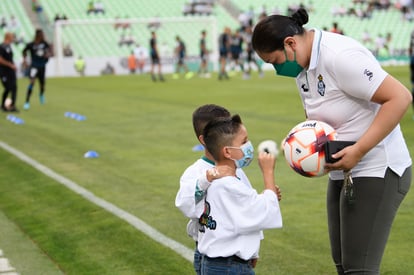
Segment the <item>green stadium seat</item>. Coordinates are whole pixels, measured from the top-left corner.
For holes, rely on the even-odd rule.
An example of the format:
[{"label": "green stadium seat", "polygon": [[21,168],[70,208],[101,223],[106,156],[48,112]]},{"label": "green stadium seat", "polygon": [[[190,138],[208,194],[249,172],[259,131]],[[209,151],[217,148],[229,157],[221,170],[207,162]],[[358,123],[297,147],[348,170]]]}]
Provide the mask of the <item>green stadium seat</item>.
[{"label": "green stadium seat", "polygon": [[[310,19],[306,27],[330,28],[333,22],[338,22],[340,27],[344,30],[345,34],[360,40],[364,30],[369,30],[373,39],[379,34],[392,33],[391,49],[407,49],[409,42],[409,35],[414,28],[414,22],[403,21],[400,11],[392,7],[385,11],[374,11],[371,19],[362,20],[355,16],[333,17],[331,13],[333,7],[343,6],[349,8],[353,6],[352,2],[348,0],[329,1],[319,0],[304,1],[305,5],[311,2],[314,10],[310,12]],[[89,1],[81,0],[62,1],[50,0],[39,0],[43,8],[43,12],[52,24],[56,14],[64,14],[70,19],[86,20],[92,19],[137,18],[165,18],[182,17],[182,9],[187,0],[155,0],[147,1],[125,0],[121,1],[113,0],[102,0],[106,11],[105,14],[87,14],[86,10]],[[62,40],[64,44],[70,43],[76,55],[96,57],[101,56],[127,56],[131,49],[125,46],[121,47],[117,46],[122,30],[116,30],[110,25],[96,25],[92,27],[65,28]],[[183,23],[177,23],[172,26],[164,25],[158,32],[159,43],[166,43],[171,51],[175,45],[175,35],[179,34],[187,44],[188,52],[194,55],[198,55],[198,47],[199,31],[181,31],[189,28]],[[15,14],[21,24],[21,28],[28,40],[31,40],[34,29],[20,1],[0,1],[0,10],[3,15]],[[289,0],[282,0],[272,3],[267,0],[252,0],[250,1],[231,1],[234,11],[248,11],[252,6],[257,14],[263,5],[269,13],[277,6],[282,13],[286,14],[288,6],[293,2]],[[225,26],[235,29],[239,24],[236,16],[232,16],[227,10],[217,3],[214,8],[213,15],[218,21],[217,31],[221,32]],[[150,34],[149,29],[136,27],[130,30],[137,41],[147,47]],[[17,59],[21,58],[20,49],[16,49]],[[213,45],[211,41],[209,47]]]},{"label": "green stadium seat", "polygon": [[[34,32],[34,28],[32,24],[28,18],[25,12],[24,8],[21,3],[21,1],[0,1],[0,16],[5,16],[8,21],[11,15],[14,15],[19,23],[19,26],[15,34],[18,36],[23,35],[26,42],[31,41],[33,38]],[[17,46],[13,45],[14,58],[15,62],[20,62],[22,58],[21,52],[23,48],[23,45],[19,45]],[[6,30],[3,30],[2,35],[3,36]],[[1,37],[1,41],[4,39]]]}]

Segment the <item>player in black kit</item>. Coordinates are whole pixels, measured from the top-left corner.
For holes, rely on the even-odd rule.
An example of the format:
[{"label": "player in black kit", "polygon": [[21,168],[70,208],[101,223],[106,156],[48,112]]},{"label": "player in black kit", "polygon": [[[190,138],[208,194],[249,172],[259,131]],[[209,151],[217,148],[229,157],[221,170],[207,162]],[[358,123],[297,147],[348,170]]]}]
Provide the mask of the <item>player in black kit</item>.
[{"label": "player in black kit", "polygon": [[227,60],[229,56],[230,52],[230,46],[231,30],[229,27],[225,27],[224,32],[219,35],[218,43],[219,45],[219,53],[220,55],[219,60],[220,64],[219,75],[218,79],[220,80],[224,78],[225,79],[229,79],[228,75],[226,71]]},{"label": "player in black kit", "polygon": [[[16,67],[13,60],[13,52],[11,46],[12,42],[13,44],[14,37],[13,33],[5,33],[4,40],[2,44],[0,44],[0,76],[1,80],[4,90],[2,97],[2,101],[1,108],[3,111],[7,111],[16,112],[18,111],[15,106],[17,94],[17,88]],[[11,105],[7,107],[5,105],[6,98],[8,97],[9,93],[11,93]]]},{"label": "player in black kit", "polygon": [[41,104],[45,103],[44,93],[45,91],[45,77],[46,65],[51,55],[51,49],[49,43],[45,40],[43,31],[41,29],[37,29],[35,33],[35,37],[33,42],[27,43],[22,53],[23,57],[23,65],[28,66],[27,57],[29,51],[31,59],[29,71],[29,76],[30,82],[28,86],[26,96],[26,100],[24,105],[24,109],[27,110],[30,108],[30,99],[35,82],[36,78],[39,80],[40,88],[39,99]]},{"label": "player in black kit", "polygon": [[151,32],[150,46],[150,50],[151,62],[152,62],[151,67],[151,77],[154,82],[157,81],[155,73],[155,66],[159,67],[158,68],[159,81],[164,81],[164,79],[161,70],[161,63],[159,54],[158,49],[157,43],[156,34],[155,32]]}]

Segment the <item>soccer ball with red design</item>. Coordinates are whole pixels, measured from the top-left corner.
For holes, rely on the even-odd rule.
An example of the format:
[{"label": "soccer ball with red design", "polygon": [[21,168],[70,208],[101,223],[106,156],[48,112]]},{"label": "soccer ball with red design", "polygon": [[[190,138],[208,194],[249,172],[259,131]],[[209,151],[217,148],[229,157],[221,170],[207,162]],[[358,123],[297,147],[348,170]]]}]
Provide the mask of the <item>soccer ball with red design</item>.
[{"label": "soccer ball with red design", "polygon": [[325,175],[324,169],[325,161],[325,157],[324,144],[329,140],[335,140],[337,135],[333,127],[324,122],[315,120],[307,120],[296,125],[288,134],[284,141],[283,147],[285,158],[291,168],[296,172],[305,177],[317,177]]}]

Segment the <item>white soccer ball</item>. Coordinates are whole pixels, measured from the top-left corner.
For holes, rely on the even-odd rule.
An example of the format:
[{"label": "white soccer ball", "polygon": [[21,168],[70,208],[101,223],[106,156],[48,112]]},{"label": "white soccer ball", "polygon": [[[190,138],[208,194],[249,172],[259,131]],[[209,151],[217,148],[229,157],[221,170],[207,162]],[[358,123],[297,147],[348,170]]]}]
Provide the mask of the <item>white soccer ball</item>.
[{"label": "white soccer ball", "polygon": [[11,98],[6,98],[4,104],[4,105],[6,109],[10,109],[12,104],[12,102]]},{"label": "white soccer ball", "polygon": [[297,124],[288,134],[283,145],[285,158],[291,168],[300,175],[308,177],[318,177],[326,174],[324,170],[325,160],[324,144],[329,140],[335,140],[337,135],[333,127],[321,121],[313,120],[309,120]]},{"label": "white soccer ball", "polygon": [[258,146],[258,151],[260,152],[264,152],[272,154],[276,159],[278,157],[279,151],[278,146],[276,142],[272,140],[263,140]]}]

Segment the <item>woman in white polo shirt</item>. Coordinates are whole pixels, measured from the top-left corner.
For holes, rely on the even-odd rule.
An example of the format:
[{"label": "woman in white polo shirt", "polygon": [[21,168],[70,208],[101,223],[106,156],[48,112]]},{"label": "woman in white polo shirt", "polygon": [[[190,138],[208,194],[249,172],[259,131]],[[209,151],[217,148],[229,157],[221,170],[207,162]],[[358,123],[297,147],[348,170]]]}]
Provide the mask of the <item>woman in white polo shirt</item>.
[{"label": "woman in white polo shirt", "polygon": [[[308,15],[305,9],[300,9],[291,16],[272,15],[256,24],[252,40],[253,48],[265,62],[273,64],[277,74],[295,78],[306,114],[308,119],[325,121],[336,129],[339,140],[355,141],[355,144],[344,149],[332,156],[340,161],[325,166],[330,171],[327,198],[328,222],[332,257],[339,274],[379,274],[381,260],[396,212],[411,185],[411,159],[400,128],[399,122],[412,102],[412,95],[402,84],[382,69],[380,65],[370,51],[354,40],[345,36],[315,29],[306,29],[302,26],[308,22]],[[354,184],[344,185],[345,179]]]}]

